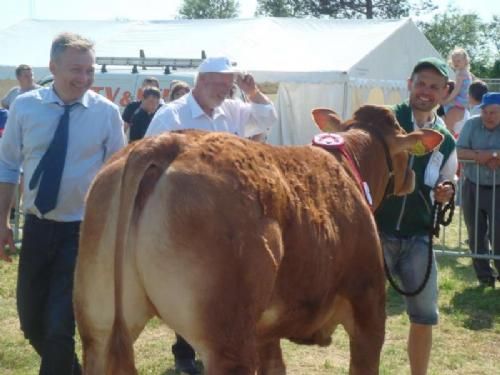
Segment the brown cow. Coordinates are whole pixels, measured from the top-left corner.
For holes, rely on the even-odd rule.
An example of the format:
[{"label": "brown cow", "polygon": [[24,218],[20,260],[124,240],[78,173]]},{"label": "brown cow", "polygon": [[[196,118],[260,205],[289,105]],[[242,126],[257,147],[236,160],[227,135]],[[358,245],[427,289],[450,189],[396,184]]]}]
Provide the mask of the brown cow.
[{"label": "brown cow", "polygon": [[[88,196],[75,279],[75,312],[83,344],[85,374],[136,374],[132,344],[152,316],[156,315],[187,339],[200,354],[208,375],[241,374],[285,374],[279,339],[287,338],[298,343],[328,345],[336,325],[343,324],[350,337],[350,374],[378,374],[380,352],[384,338],[385,314],[384,274],[380,244],[373,216],[350,166],[342,154],[313,146],[293,147],[275,147],[246,140],[228,134],[186,131],[165,134],[135,143],[117,154],[96,177]],[[413,172],[407,168],[408,152],[415,144],[438,146],[442,136],[432,131],[404,134],[389,110],[367,105],[356,112],[350,130],[343,133],[348,151],[361,167],[360,174],[371,188],[375,206],[381,202],[390,177],[388,163],[394,166],[394,194],[409,193],[413,187]],[[320,110],[313,113],[322,127],[341,125],[333,111]]]}]

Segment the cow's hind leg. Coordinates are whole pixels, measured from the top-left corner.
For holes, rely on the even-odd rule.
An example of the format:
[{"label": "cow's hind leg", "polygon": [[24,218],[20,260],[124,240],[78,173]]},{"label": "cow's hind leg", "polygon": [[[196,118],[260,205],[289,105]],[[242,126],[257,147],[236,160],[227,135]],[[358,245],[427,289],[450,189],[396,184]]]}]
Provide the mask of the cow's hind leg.
[{"label": "cow's hind leg", "polygon": [[[89,375],[101,375],[105,374],[122,375],[128,375],[136,373],[133,355],[133,343],[137,338],[147,322],[153,315],[148,301],[144,298],[136,299],[137,304],[133,310],[125,307],[124,321],[116,328],[119,332],[113,336],[113,321],[110,319],[99,320],[94,317],[91,325],[80,327],[80,333],[82,338],[84,374]],[[122,350],[125,346],[128,350]]]},{"label": "cow's hind leg", "polygon": [[259,357],[259,368],[258,375],[286,375],[286,370],[282,355],[282,352],[279,339],[274,340],[270,341],[260,344],[258,349]]},{"label": "cow's hind leg", "polygon": [[[143,329],[148,320],[153,316],[154,311],[138,277],[130,262],[126,262],[124,268],[124,283],[123,287],[125,291],[123,302],[123,322],[117,327],[118,331],[111,346],[110,340],[112,335],[115,316],[114,295],[114,285],[111,272],[106,268],[106,264],[101,257],[102,262],[88,263],[84,273],[82,268],[77,272],[76,277],[78,287],[75,291],[75,314],[77,319],[79,332],[82,340],[84,373],[88,375],[119,374],[131,374],[135,373],[132,344]],[[122,346],[116,344],[116,337],[121,337]],[[115,357],[113,363],[114,369],[110,369],[110,361],[111,357]],[[126,352],[122,349],[126,347]]]}]

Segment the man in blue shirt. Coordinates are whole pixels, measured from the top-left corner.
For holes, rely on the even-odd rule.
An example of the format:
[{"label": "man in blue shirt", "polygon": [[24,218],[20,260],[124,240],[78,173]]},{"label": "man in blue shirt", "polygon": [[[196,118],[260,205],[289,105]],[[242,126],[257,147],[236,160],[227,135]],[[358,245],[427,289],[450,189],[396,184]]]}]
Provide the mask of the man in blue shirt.
[{"label": "man in blue shirt", "polygon": [[89,90],[93,82],[95,56],[93,43],[78,35],[66,33],[57,36],[52,43],[49,66],[54,78],[53,86],[25,93],[19,96],[11,106],[6,128],[0,147],[0,259],[10,262],[11,258],[4,249],[5,244],[13,251],[14,247],[12,233],[7,219],[16,185],[19,179],[21,165],[25,176],[23,207],[26,215],[19,261],[17,304],[21,327],[25,336],[41,358],[40,374],[65,375],[81,373],[74,347],[75,324],[72,306],[73,276],[78,247],[79,226],[83,216],[85,195],[92,180],[104,162],[115,152],[124,146],[125,140],[123,126],[118,107],[103,97]]},{"label": "man in blue shirt", "polygon": [[[463,185],[462,198],[463,212],[469,238],[469,248],[471,252],[479,254],[486,254],[490,246],[489,238],[494,238],[494,255],[500,255],[500,204],[500,176],[498,172],[500,165],[500,92],[492,92],[483,95],[481,103],[481,114],[471,118],[465,123],[457,143],[459,159],[475,161],[477,164],[468,163],[464,165],[465,180]],[[473,261],[474,269],[481,287],[494,287],[496,274],[487,259],[475,259]],[[500,260],[495,260],[496,271],[500,273]],[[493,206],[494,198],[496,202],[496,207]],[[476,227],[476,210],[478,211]],[[476,192],[478,196],[476,202]]]}]

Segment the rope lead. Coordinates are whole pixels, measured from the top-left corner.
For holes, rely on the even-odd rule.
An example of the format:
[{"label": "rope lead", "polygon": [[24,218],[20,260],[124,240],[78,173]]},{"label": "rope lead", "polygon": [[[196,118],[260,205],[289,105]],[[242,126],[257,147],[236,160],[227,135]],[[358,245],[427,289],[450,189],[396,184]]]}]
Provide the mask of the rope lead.
[{"label": "rope lead", "polygon": [[391,275],[384,256],[384,268],[390,285],[400,294],[409,297],[417,296],[425,287],[429,279],[432,267],[433,245],[433,237],[439,238],[440,226],[448,226],[452,221],[455,208],[455,185],[450,181],[444,181],[442,185],[447,185],[452,187],[453,193],[449,201],[444,205],[436,201],[434,202],[432,210],[432,217],[433,219],[432,226],[429,231],[428,260],[425,276],[420,286],[413,291],[409,292],[405,291],[399,287]]}]

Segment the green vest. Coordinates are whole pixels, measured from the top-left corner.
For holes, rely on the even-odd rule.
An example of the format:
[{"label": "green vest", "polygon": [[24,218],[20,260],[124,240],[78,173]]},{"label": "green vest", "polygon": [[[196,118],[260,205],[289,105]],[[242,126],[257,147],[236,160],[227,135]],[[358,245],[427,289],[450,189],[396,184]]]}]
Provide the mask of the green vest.
[{"label": "green vest", "polygon": [[[427,234],[432,224],[432,219],[431,215],[432,203],[430,195],[431,188],[424,184],[424,176],[426,168],[432,153],[421,156],[413,156],[414,159],[412,168],[415,173],[415,190],[411,193],[405,196],[392,196],[386,199],[376,211],[375,217],[380,231],[387,234],[406,236],[423,235]],[[407,133],[414,131],[414,126],[412,122],[412,112],[408,102],[404,102],[392,107],[393,110],[399,123]],[[441,132],[444,136],[444,140],[438,150],[443,154],[442,168],[455,148],[455,140],[448,130],[439,122],[435,122],[433,129]]]}]

